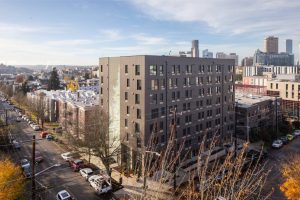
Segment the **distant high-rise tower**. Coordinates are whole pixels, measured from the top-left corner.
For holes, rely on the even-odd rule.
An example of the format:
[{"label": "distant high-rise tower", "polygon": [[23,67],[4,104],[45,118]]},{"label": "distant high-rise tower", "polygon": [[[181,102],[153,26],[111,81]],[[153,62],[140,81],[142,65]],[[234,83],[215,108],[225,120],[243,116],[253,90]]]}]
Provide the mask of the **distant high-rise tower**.
[{"label": "distant high-rise tower", "polygon": [[293,43],[291,39],[286,39],[286,53],[292,54],[293,52]]},{"label": "distant high-rise tower", "polygon": [[274,53],[278,54],[278,37],[270,36],[269,36],[265,38],[264,41],[264,48],[266,53]]},{"label": "distant high-rise tower", "polygon": [[206,49],[202,51],[202,57],[205,58],[213,58],[213,52],[209,52],[208,49]]},{"label": "distant high-rise tower", "polygon": [[192,44],[191,53],[192,57],[199,57],[199,44],[198,40],[192,40]]}]

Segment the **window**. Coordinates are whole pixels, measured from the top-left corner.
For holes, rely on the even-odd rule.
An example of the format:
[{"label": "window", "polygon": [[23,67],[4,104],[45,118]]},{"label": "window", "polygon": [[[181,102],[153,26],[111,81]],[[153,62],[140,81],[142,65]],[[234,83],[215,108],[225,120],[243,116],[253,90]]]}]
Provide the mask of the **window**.
[{"label": "window", "polygon": [[140,94],[135,94],[135,104],[140,104]]},{"label": "window", "polygon": [[103,72],[103,65],[101,65],[100,68],[100,72]]},{"label": "window", "polygon": [[159,65],[159,70],[160,76],[163,76],[164,74],[164,66],[162,64],[160,67]]},{"label": "window", "polygon": [[175,74],[176,72],[176,65],[172,65],[172,74]]},{"label": "window", "polygon": [[128,71],[128,65],[125,65],[125,72],[127,75]]},{"label": "window", "polygon": [[165,79],[161,79],[161,89],[164,89],[165,87],[165,83],[166,85]]},{"label": "window", "polygon": [[177,91],[177,99],[180,99],[180,91]]},{"label": "window", "polygon": [[125,92],[125,100],[128,100],[128,92]]},{"label": "window", "polygon": [[162,121],[160,123],[160,130],[163,130],[164,126],[162,125],[164,125]]},{"label": "window", "polygon": [[151,89],[154,90],[158,90],[159,85],[157,84],[159,84],[159,80],[157,79],[153,79],[155,80],[151,80]]},{"label": "window", "polygon": [[126,133],[126,141],[129,141],[129,133]]},{"label": "window", "polygon": [[155,65],[150,65],[150,75],[157,75],[157,66]]},{"label": "window", "polygon": [[141,88],[141,80],[137,80],[137,90],[141,90],[142,86]]},{"label": "window", "polygon": [[165,107],[161,107],[161,116],[165,116]]},{"label": "window", "polygon": [[292,84],[292,90],[294,90],[294,84]]},{"label": "window", "polygon": [[135,123],[135,133],[140,133],[140,124],[136,122]]},{"label": "window", "polygon": [[180,65],[177,65],[177,74],[180,74]]},{"label": "window", "polygon": [[273,89],[273,83],[271,83],[270,86],[271,89]]},{"label": "window", "polygon": [[141,119],[141,109],[137,109],[137,119]]},{"label": "window", "polygon": [[128,86],[126,87],[130,87],[130,79],[127,79],[126,85]]},{"label": "window", "polygon": [[157,107],[156,109],[152,109],[151,112],[151,118],[153,119],[158,118],[159,114],[159,111]]},{"label": "window", "polygon": [[288,92],[286,92],[286,98],[288,98]]},{"label": "window", "polygon": [[216,72],[221,72],[221,66],[219,64],[216,68]]},{"label": "window", "polygon": [[135,75],[140,75],[140,65],[135,65]]},{"label": "window", "polygon": [[199,65],[198,68],[198,72],[200,73],[204,73],[204,67],[205,69],[204,65]]},{"label": "window", "polygon": [[212,67],[213,66],[209,65],[207,67],[207,72],[212,72]]},{"label": "window", "polygon": [[127,114],[130,114],[130,107],[129,106],[125,107],[127,108],[126,111]]},{"label": "window", "polygon": [[128,127],[128,119],[125,119],[125,127]]},{"label": "window", "polygon": [[278,89],[278,83],[276,83],[276,89]]},{"label": "window", "polygon": [[176,92],[174,90],[172,93],[172,100],[175,101],[176,97]]},{"label": "window", "polygon": [[163,102],[164,100],[164,94],[162,92],[160,95],[160,102]]},{"label": "window", "polygon": [[186,65],[186,74],[192,73],[192,65]]},{"label": "window", "polygon": [[152,94],[152,104],[157,104],[157,94]]},{"label": "window", "polygon": [[101,83],[105,82],[103,80],[103,76],[101,76]]},{"label": "window", "polygon": [[200,102],[198,101],[196,101],[196,108],[200,108]]},{"label": "window", "polygon": [[288,90],[288,84],[286,84],[286,90]]}]

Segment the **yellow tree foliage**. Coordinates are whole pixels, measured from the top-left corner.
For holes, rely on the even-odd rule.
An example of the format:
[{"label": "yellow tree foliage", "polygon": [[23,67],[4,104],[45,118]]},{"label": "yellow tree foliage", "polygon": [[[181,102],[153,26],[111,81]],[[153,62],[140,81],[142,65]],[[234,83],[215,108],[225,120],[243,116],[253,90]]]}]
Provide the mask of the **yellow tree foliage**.
[{"label": "yellow tree foliage", "polygon": [[284,180],[283,184],[280,187],[280,189],[288,199],[294,200],[296,199],[300,199],[300,155],[295,155],[285,163],[282,165],[281,172],[283,176]]},{"label": "yellow tree foliage", "polygon": [[75,92],[79,89],[79,85],[77,81],[69,81],[71,82],[67,85],[67,89],[73,92]]},{"label": "yellow tree foliage", "polygon": [[17,199],[21,197],[23,195],[24,191],[25,182],[22,173],[22,171],[19,166],[17,166],[8,159],[2,159],[4,160],[0,160],[0,199],[11,200]]}]

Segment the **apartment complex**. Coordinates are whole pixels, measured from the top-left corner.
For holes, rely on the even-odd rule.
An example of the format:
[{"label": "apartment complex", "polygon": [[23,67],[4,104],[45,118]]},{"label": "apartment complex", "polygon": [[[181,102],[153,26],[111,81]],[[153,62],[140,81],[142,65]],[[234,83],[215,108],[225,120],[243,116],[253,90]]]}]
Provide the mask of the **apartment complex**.
[{"label": "apartment complex", "polygon": [[156,56],[143,55],[139,56],[107,57],[99,58],[100,78],[100,106],[108,113],[111,120],[110,125],[110,137],[119,136],[122,146],[121,162],[126,168],[135,169],[137,164],[141,159],[146,146],[149,145],[150,138],[154,138],[155,143],[158,151],[164,148],[170,135],[170,125],[173,119],[172,114],[176,109],[177,115],[177,125],[176,142],[178,146],[184,143],[184,153],[189,153],[189,158],[198,154],[199,146],[205,133],[210,139],[214,134],[221,135],[222,141],[230,141],[234,128],[234,60],[230,59],[195,58],[187,57]]},{"label": "apartment complex", "polygon": [[[251,142],[259,140],[260,134],[264,131],[272,130],[275,135],[277,126],[276,125],[281,119],[281,111],[280,107],[281,103],[281,98],[272,97],[268,96],[255,95],[236,93],[235,95],[235,99],[237,103],[236,106],[237,125],[236,123],[237,133],[238,137],[247,141],[251,141]],[[277,121],[275,120],[277,116]]]},{"label": "apartment complex", "polygon": [[234,59],[235,61],[235,66],[238,66],[239,58],[239,56],[235,53],[231,53],[228,55],[222,52],[217,52],[216,54],[216,58],[223,59]]},{"label": "apartment complex", "polygon": [[258,50],[255,51],[253,62],[254,65],[266,65],[285,66],[290,66],[294,65],[294,55],[292,54],[287,53],[283,52],[279,53],[267,53],[263,52],[258,49]]},{"label": "apartment complex", "polygon": [[92,123],[96,123],[89,117],[94,116],[94,112],[99,111],[99,96],[96,92],[90,91],[78,90],[77,92],[73,92],[62,90],[51,91],[43,90],[38,90],[34,92],[27,93],[27,97],[30,102],[34,102],[40,99],[42,94],[43,98],[46,117],[46,121],[55,122],[59,122],[60,126],[67,132],[78,138],[84,139],[84,133]]},{"label": "apartment complex", "polygon": [[298,108],[300,105],[299,101],[300,97],[300,77],[296,75],[294,78],[288,79],[289,78],[281,79],[273,79],[268,81],[267,90],[268,95],[273,96],[277,96],[281,97],[283,102],[282,104],[282,108],[285,112],[286,115],[293,116],[298,116]]}]

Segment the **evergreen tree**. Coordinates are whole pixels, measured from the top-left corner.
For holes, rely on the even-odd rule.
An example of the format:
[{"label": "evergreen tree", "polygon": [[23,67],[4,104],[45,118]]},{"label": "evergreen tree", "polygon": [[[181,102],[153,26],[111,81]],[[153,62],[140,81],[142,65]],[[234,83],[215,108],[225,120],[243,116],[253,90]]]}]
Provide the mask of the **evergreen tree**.
[{"label": "evergreen tree", "polygon": [[60,89],[60,83],[58,74],[56,68],[53,68],[52,72],[51,73],[50,80],[49,78],[48,90],[56,90]]}]

